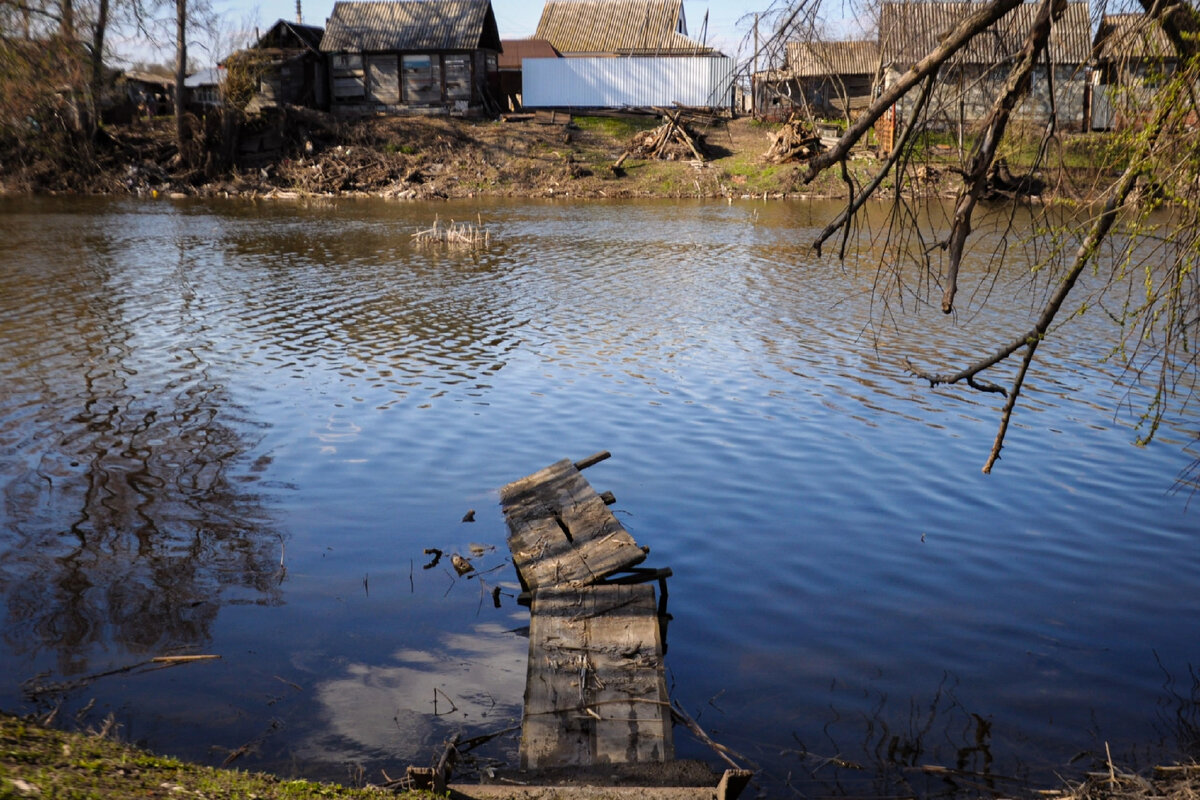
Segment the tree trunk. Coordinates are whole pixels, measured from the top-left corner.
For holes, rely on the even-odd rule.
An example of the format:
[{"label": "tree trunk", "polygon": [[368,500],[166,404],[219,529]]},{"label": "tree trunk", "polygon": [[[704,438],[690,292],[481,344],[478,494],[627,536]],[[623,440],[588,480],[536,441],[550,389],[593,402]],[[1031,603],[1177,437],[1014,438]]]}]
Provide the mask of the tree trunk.
[{"label": "tree trunk", "polygon": [[103,73],[105,41],[109,10],[109,0],[99,0],[98,4],[96,21],[92,39],[90,109],[93,129],[99,125],[100,113],[100,102],[103,89]]},{"label": "tree trunk", "polygon": [[176,143],[180,160],[185,161],[185,143],[186,135],[184,117],[184,107],[187,58],[186,26],[187,10],[187,0],[176,0],[176,59],[174,105],[176,136]]}]

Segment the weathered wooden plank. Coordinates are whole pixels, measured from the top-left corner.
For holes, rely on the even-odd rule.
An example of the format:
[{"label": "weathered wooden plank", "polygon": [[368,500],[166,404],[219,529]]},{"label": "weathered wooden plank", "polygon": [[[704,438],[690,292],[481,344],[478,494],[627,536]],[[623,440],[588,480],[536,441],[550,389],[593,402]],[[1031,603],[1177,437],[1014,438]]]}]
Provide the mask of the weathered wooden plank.
[{"label": "weathered wooden plank", "polygon": [[520,753],[522,768],[637,762],[659,762],[674,758],[669,708],[662,663],[662,645],[653,585],[596,585],[571,589],[543,589],[535,592],[531,611],[530,650]]},{"label": "weathered wooden plank", "polygon": [[634,566],[644,560],[645,553],[612,514],[605,503],[568,458],[501,488],[500,496],[509,531],[508,543],[514,562],[525,586],[530,589],[563,585],[577,586],[593,583],[611,574]]}]

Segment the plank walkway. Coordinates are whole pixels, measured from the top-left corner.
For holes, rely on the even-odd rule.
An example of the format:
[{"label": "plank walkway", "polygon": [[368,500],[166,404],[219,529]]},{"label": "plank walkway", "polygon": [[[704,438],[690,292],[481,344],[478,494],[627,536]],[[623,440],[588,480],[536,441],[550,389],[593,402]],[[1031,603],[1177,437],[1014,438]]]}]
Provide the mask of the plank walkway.
[{"label": "plank walkway", "polygon": [[547,589],[536,591],[531,610],[529,661],[520,751],[522,768],[581,766],[606,763],[660,762],[674,757],[668,697],[664,677],[661,637],[653,584],[592,586],[579,589]]},{"label": "plank walkway", "polygon": [[[632,769],[657,786],[623,787],[629,797],[666,798],[736,798],[752,773],[728,769],[717,786],[662,786],[668,768],[696,762],[675,762],[671,708],[664,675],[666,578],[670,569],[650,570],[638,567],[647,555],[609,510],[612,496],[597,494],[580,470],[610,456],[603,452],[577,462],[565,459],[502,487],[499,497],[509,531],[508,544],[531,610],[527,675],[519,763],[524,774],[548,776],[556,770]],[[566,787],[524,786],[529,797],[561,796]],[[490,788],[455,787],[460,796],[490,797]],[[587,796],[597,787],[575,786]],[[657,597],[652,580],[658,580],[662,597]]]},{"label": "plank walkway", "polygon": [[531,595],[530,643],[520,755],[522,769],[618,763],[659,762],[673,758],[670,710],[663,669],[663,641],[654,587],[648,584],[603,584],[603,580],[636,567],[647,555],[609,510],[605,500],[580,473],[580,469],[608,457],[604,452],[577,463],[565,459],[501,488],[500,497],[509,531],[508,543],[523,586]]}]

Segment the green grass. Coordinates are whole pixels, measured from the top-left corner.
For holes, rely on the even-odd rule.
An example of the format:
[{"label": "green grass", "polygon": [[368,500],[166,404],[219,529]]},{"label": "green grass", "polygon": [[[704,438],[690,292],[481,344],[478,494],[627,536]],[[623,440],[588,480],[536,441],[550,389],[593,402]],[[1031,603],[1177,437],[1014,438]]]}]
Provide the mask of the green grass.
[{"label": "green grass", "polygon": [[398,794],[381,789],[363,789],[299,780],[283,780],[269,775],[193,765],[168,757],[152,754],[101,736],[69,733],[46,728],[0,712],[0,800],[35,798],[73,800],[128,800],[148,798],[204,798],[208,800],[307,800],[311,798],[329,798],[333,800],[393,800],[397,798],[431,798],[428,793]]},{"label": "green grass", "polygon": [[653,116],[623,117],[579,116],[573,118],[574,123],[579,129],[619,140],[629,139],[636,133],[658,127],[661,123],[660,118]]}]

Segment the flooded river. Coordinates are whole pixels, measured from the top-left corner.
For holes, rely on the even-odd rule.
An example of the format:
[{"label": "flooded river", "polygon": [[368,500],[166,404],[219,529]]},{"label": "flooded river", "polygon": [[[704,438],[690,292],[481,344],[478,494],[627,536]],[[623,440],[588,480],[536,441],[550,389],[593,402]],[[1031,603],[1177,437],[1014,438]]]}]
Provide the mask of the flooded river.
[{"label": "flooded river", "polygon": [[[1031,319],[1018,256],[1001,264],[994,296],[1016,296],[978,314],[978,294],[954,319],[907,302],[884,309],[868,271],[844,270],[807,247],[836,208],[818,203],[264,203],[0,198],[0,709],[23,712],[60,707],[60,721],[97,726],[110,714],[128,740],[200,762],[351,782],[427,761],[451,732],[468,738],[519,725],[527,642],[495,489],[558,459],[612,451],[587,477],[617,497],[616,512],[658,566],[671,566],[668,689],[711,735],[755,762],[766,795],[938,793],[955,785],[921,765],[964,770],[958,784],[1043,785],[1096,766],[1106,748],[1129,769],[1200,752],[1200,504],[1174,481],[1193,459],[1200,417],[1172,419],[1148,448],[1132,444],[1145,395],[1101,359],[1113,338],[1102,314],[1080,318],[1045,345],[994,475],[981,475],[1003,399],[954,387],[934,391],[905,373],[905,357],[936,371],[962,365]],[[438,216],[486,223],[493,246],[477,256],[414,247],[410,236]],[[457,578],[444,562],[427,569],[429,548],[473,556],[477,578]],[[221,659],[150,670],[147,659],[170,654],[218,654]],[[508,734],[478,752],[485,759],[512,760],[517,740]],[[719,761],[677,728],[678,755]]]}]

